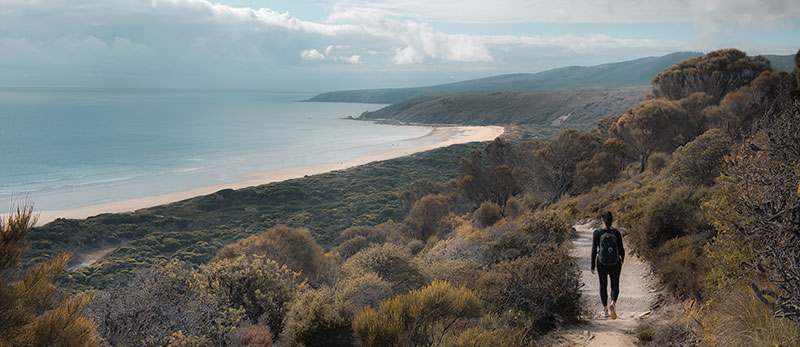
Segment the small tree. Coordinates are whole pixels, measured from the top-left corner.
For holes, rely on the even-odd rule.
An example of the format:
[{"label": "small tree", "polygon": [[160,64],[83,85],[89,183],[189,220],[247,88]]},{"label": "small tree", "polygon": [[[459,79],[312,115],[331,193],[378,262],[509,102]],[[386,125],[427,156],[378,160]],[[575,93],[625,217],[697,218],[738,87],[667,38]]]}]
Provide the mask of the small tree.
[{"label": "small tree", "polygon": [[473,150],[468,158],[462,158],[461,164],[464,171],[457,184],[463,195],[478,205],[486,201],[490,201],[501,207],[501,212],[504,212],[505,205],[509,198],[522,192],[522,186],[520,182],[524,180],[524,173],[521,169],[524,156],[519,155],[511,144],[501,138],[497,138],[485,147],[483,152],[478,150]]},{"label": "small tree", "polygon": [[675,102],[659,99],[653,99],[638,103],[619,119],[615,128],[617,134],[627,145],[633,155],[640,160],[640,172],[644,172],[649,156],[656,151],[670,151],[679,145],[684,143],[686,139],[685,132],[687,121],[686,112]]},{"label": "small tree", "polygon": [[381,304],[378,309],[367,308],[355,318],[353,325],[356,341],[363,346],[439,346],[445,338],[454,336],[466,320],[480,317],[482,313],[482,305],[476,294],[467,288],[453,288],[449,283],[435,281],[428,286],[396,297]]},{"label": "small tree", "polygon": [[546,191],[548,202],[555,202],[564,194],[570,191],[574,187],[576,164],[592,153],[598,145],[596,137],[589,133],[581,133],[574,129],[568,129],[559,133],[558,137],[539,150],[534,150],[532,154],[534,159],[535,167],[532,174],[538,184],[537,188]]},{"label": "small tree", "polygon": [[84,316],[84,310],[91,300],[88,296],[62,297],[57,294],[53,281],[55,277],[64,271],[71,257],[69,254],[60,254],[48,263],[37,263],[21,273],[21,278],[14,276],[13,268],[18,265],[25,251],[23,239],[31,230],[37,219],[32,214],[33,206],[23,206],[18,208],[4,220],[0,222],[0,346],[99,346],[100,340],[95,330],[95,324]]},{"label": "small tree", "polygon": [[415,238],[425,241],[430,237],[441,233],[446,226],[443,219],[450,214],[449,205],[446,196],[438,195],[429,195],[424,197],[415,203],[405,220],[406,225],[415,232]]}]

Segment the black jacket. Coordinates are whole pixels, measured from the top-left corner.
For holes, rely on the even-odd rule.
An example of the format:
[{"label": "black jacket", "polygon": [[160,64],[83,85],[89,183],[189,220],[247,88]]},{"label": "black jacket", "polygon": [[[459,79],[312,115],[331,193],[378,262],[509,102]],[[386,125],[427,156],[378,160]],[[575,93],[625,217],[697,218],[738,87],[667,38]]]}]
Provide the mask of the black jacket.
[{"label": "black jacket", "polygon": [[[593,237],[591,257],[591,269],[594,270],[596,265],[597,251],[599,245],[600,237],[607,230],[600,229],[594,230]],[[616,236],[617,240],[620,258],[620,263],[624,262],[625,252],[622,241],[622,237],[619,231],[615,229],[611,229],[606,232],[611,232]]]}]

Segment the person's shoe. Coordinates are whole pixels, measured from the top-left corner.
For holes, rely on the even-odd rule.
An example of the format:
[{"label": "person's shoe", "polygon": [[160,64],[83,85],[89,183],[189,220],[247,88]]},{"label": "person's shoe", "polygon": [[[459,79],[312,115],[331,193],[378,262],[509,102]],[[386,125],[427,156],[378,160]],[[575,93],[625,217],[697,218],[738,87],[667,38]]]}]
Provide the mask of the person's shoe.
[{"label": "person's shoe", "polygon": [[609,317],[609,312],[606,310],[602,310],[600,314],[600,318],[604,319],[608,319]]},{"label": "person's shoe", "polygon": [[618,317],[617,316],[615,309],[615,303],[613,303],[609,305],[610,314],[610,318],[613,320],[614,320]]}]

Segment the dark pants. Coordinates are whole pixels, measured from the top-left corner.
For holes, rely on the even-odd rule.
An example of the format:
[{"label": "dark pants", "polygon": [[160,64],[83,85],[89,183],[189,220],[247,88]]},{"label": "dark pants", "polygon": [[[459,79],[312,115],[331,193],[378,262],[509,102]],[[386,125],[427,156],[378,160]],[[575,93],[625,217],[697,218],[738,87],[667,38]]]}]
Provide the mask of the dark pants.
[{"label": "dark pants", "polygon": [[611,300],[616,302],[619,292],[619,282],[622,264],[620,263],[615,266],[608,267],[598,264],[597,268],[597,272],[599,276],[600,288],[600,295],[603,306],[607,306],[607,299],[608,295],[607,291],[608,275],[611,279]]}]

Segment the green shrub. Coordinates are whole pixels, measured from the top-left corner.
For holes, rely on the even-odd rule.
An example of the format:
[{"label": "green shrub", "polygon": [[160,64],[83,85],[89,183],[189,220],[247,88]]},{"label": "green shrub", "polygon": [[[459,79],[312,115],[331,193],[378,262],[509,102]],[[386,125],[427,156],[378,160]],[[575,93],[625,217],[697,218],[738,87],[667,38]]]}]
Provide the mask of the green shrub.
[{"label": "green shrub", "polygon": [[329,261],[325,255],[322,247],[318,245],[307,229],[282,226],[276,226],[266,231],[240,240],[221,249],[214,260],[232,259],[241,256],[261,256],[286,265],[293,270],[300,273],[309,280],[316,280],[329,267]]},{"label": "green shrub", "polygon": [[232,307],[238,309],[244,309],[247,317],[251,323],[256,324],[263,322],[269,327],[270,331],[278,333],[282,330],[282,323],[287,309],[287,305],[295,296],[298,290],[304,283],[298,284],[298,275],[293,273],[285,265],[281,265],[272,260],[257,256],[249,257],[241,256],[237,258],[225,259],[204,265],[200,268],[207,278],[209,292],[222,298]]},{"label": "green shrub", "polygon": [[490,201],[484,201],[477,210],[476,209],[473,215],[473,219],[481,226],[484,227],[493,225],[500,220],[504,217],[502,216],[500,206]]},{"label": "green shrub", "polygon": [[353,346],[352,336],[353,332],[352,325],[353,313],[349,305],[344,300],[336,297],[331,289],[324,287],[320,289],[307,291],[299,295],[291,305],[287,314],[283,333],[284,339],[289,346],[329,346],[333,347],[340,346]]},{"label": "green shrub", "polygon": [[704,298],[705,280],[707,269],[706,260],[702,246],[708,240],[701,234],[697,234],[679,237],[669,240],[653,251],[652,262],[656,271],[660,275],[661,279],[676,296],[698,300]]},{"label": "green shrub", "polygon": [[367,308],[355,317],[353,326],[357,343],[363,346],[431,346],[436,342],[448,337],[458,336],[461,325],[468,319],[480,317],[482,313],[481,301],[474,292],[465,288],[454,288],[446,282],[436,281],[427,286],[396,297],[382,303],[378,309]]},{"label": "green shrub", "polygon": [[394,292],[403,292],[420,287],[426,283],[426,279],[423,274],[420,265],[413,259],[408,250],[403,247],[392,244],[386,244],[378,246],[373,246],[357,253],[351,257],[343,264],[341,269],[342,273],[345,278],[351,278],[358,277],[370,272],[377,274],[382,279],[390,283]]},{"label": "green shrub", "polygon": [[667,168],[668,175],[673,179],[683,184],[694,185],[712,185],[715,179],[720,173],[723,167],[725,156],[730,152],[731,139],[719,129],[711,129],[690,142],[680,147],[672,153],[673,161]]}]

